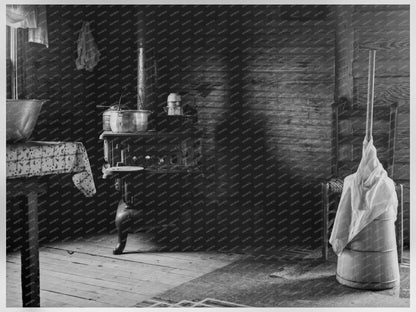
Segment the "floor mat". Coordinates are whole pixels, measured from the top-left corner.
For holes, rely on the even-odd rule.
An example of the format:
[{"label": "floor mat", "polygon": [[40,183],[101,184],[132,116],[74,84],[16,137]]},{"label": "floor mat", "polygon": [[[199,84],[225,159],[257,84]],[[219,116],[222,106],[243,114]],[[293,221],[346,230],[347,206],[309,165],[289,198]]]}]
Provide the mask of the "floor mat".
[{"label": "floor mat", "polygon": [[199,301],[194,301],[184,300],[177,302],[172,302],[153,299],[146,300],[138,304],[137,307],[189,307],[193,308],[198,307],[214,307],[218,308],[223,307],[247,307],[247,306],[230,302],[225,301],[211,298],[207,298]]},{"label": "floor mat", "polygon": [[370,291],[351,288],[339,284],[335,279],[336,263],[334,259],[324,262],[315,254],[309,254],[297,252],[281,256],[277,254],[271,255],[250,256],[167,291],[153,299],[163,302],[177,303],[182,302],[200,302],[207,297],[228,302],[234,302],[241,305],[257,307],[410,307],[409,292],[410,284],[409,279],[409,268],[405,265],[400,267],[401,275],[401,288],[379,291]]}]

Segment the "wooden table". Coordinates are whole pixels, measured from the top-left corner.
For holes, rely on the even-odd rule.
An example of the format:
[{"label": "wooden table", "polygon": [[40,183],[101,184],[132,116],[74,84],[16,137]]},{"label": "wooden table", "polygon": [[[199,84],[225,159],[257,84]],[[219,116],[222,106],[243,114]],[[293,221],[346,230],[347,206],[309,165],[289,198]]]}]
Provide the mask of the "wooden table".
[{"label": "wooden table", "polygon": [[15,144],[8,144],[6,148],[7,197],[22,198],[22,207],[24,214],[21,253],[21,279],[23,307],[40,307],[39,249],[38,236],[38,210],[37,203],[39,194],[45,192],[45,188],[39,182],[39,177],[47,175],[73,173],[73,181],[76,187],[87,197],[93,196],[96,192],[87,153],[81,142],[26,142]]}]

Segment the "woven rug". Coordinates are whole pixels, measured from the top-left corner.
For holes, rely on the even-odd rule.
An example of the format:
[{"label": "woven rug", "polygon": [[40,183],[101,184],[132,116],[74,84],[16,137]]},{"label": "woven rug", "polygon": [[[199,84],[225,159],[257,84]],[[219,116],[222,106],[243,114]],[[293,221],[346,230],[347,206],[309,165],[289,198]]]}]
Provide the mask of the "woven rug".
[{"label": "woven rug", "polygon": [[183,307],[188,306],[196,307],[210,304],[207,298],[215,298],[212,302],[234,304],[239,306],[262,307],[410,307],[410,274],[407,262],[400,266],[401,282],[401,288],[379,291],[370,291],[351,288],[342,285],[337,282],[335,277],[336,267],[336,257],[331,257],[329,261],[323,262],[318,253],[312,253],[300,250],[289,250],[281,254],[249,256],[169,290],[153,298],[149,301],[137,304],[137,306],[179,306]]},{"label": "woven rug", "polygon": [[155,299],[149,299],[142,302],[135,306],[139,307],[189,307],[193,308],[198,307],[218,307],[216,308],[225,307],[247,307],[247,306],[226,301],[211,298],[207,298],[199,301],[195,301],[183,300],[178,302],[174,302],[166,301]]}]

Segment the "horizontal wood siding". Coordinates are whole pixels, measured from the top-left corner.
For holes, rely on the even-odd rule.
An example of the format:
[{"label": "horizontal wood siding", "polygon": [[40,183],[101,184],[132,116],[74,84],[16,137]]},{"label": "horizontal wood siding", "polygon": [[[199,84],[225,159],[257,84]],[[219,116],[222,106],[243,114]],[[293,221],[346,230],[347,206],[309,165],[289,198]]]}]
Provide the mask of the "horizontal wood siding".
[{"label": "horizontal wood siding", "polygon": [[[103,162],[102,142],[97,139],[102,128],[102,108],[96,108],[97,105],[112,105],[118,101],[122,85],[130,92],[135,85],[135,47],[131,43],[135,38],[134,26],[135,20],[134,11],[125,6],[47,6],[49,47],[25,41],[24,85],[22,98],[35,98],[48,100],[42,108],[32,139],[42,141],[73,141],[82,142],[86,148],[97,188],[97,195],[92,198],[86,198],[74,186],[70,175],[54,176],[47,177],[49,191],[40,197],[39,203],[40,239],[53,240],[78,236],[88,233],[114,229],[113,223],[118,196],[109,182],[101,179],[101,166]],[[77,70],[75,62],[77,55],[77,40],[84,20],[89,20],[93,36],[101,53],[100,61],[93,71]],[[18,228],[10,227],[16,220],[13,216],[16,200],[8,198],[7,208],[8,228],[8,243],[12,243]],[[119,27],[110,26],[110,21]]]},{"label": "horizontal wood siding", "polygon": [[221,6],[172,8],[164,13],[165,23],[170,25],[169,34],[160,34],[156,51],[165,49],[170,52],[159,52],[159,62],[163,62],[162,56],[167,59],[165,68],[170,70],[165,84],[170,91],[187,93],[182,97],[185,104],[195,104],[198,111],[198,125],[203,132],[203,150],[205,173],[203,180],[204,208],[201,216],[204,220],[205,239],[218,246],[225,243],[234,246],[248,244],[261,245],[299,242],[310,243],[319,236],[319,192],[315,189],[320,180],[330,175],[331,138],[331,107],[334,97],[335,44],[334,17],[332,11],[328,10],[325,20],[288,20],[283,18],[281,6],[245,6],[237,7]]},{"label": "horizontal wood siding", "polygon": [[[398,104],[397,138],[396,143],[394,173],[392,177],[396,182],[404,184],[405,194],[404,198],[405,208],[405,243],[409,244],[410,176],[410,78],[410,25],[409,6],[386,5],[364,6],[358,5],[338,8],[337,13],[338,20],[346,27],[338,29],[339,44],[337,49],[339,57],[338,85],[337,98],[344,96],[349,99],[354,107],[365,108],[367,100],[368,78],[368,48],[376,49],[374,111],[373,135],[380,160],[384,163],[387,158],[387,150],[389,114],[384,113],[382,107],[387,107],[394,102]],[[363,116],[356,116],[349,121],[340,121],[340,138],[338,155],[341,177],[355,171],[361,157],[362,141],[365,134],[365,111]],[[349,35],[349,40],[342,40]]]},{"label": "horizontal wood siding", "polygon": [[[409,244],[410,176],[410,156],[408,152],[410,147],[410,123],[409,119],[410,113],[410,14],[409,6],[375,6],[373,11],[369,11],[360,6],[356,6],[354,12],[354,30],[355,34],[354,43],[354,95],[357,105],[365,105],[366,97],[364,90],[367,74],[365,65],[368,60],[368,52],[364,50],[368,46],[376,49],[375,106],[397,102],[399,106],[398,119],[398,128],[396,148],[396,155],[400,155],[395,164],[393,178],[396,182],[404,184],[405,192],[404,202],[405,206],[405,242]],[[378,107],[375,107],[375,115]]]},{"label": "horizontal wood siding", "polygon": [[[183,230],[187,237],[193,236],[189,245],[214,248],[303,243],[308,245],[319,244],[321,227],[319,182],[330,177],[332,145],[331,138],[333,123],[331,106],[335,96],[344,96],[360,106],[365,105],[366,89],[366,46],[377,44],[376,107],[398,101],[399,115],[396,167],[394,179],[405,184],[406,209],[409,210],[409,74],[409,19],[407,6],[344,6],[348,13],[341,15],[340,7],[330,6],[314,7],[315,17],[304,6],[301,16],[293,18],[291,6],[242,5],[238,6],[193,5],[187,6],[150,5],[133,8],[129,6],[48,6],[48,19],[50,23],[50,49],[44,49],[31,44],[26,52],[33,56],[28,63],[26,96],[51,99],[42,112],[35,134],[37,140],[71,140],[83,142],[87,147],[98,191],[94,199],[84,199],[74,191],[70,178],[51,178],[49,194],[41,199],[41,236],[55,239],[97,231],[112,230],[118,196],[109,180],[101,180],[102,144],[98,139],[103,109],[96,105],[112,105],[118,101],[122,85],[127,87],[123,101],[133,109],[136,103],[136,45],[138,12],[142,9],[146,17],[147,98],[150,110],[161,113],[170,92],[182,93],[183,104],[197,107],[198,127],[202,132],[203,173],[185,182],[180,176],[150,175],[143,182],[156,201],[167,203],[162,220],[178,209],[173,206],[189,194],[191,186],[194,198],[186,203],[192,210],[192,217]],[[101,59],[93,72],[78,71],[75,66],[77,34],[85,18],[91,21],[93,34],[101,53]],[[361,142],[353,136],[354,149],[343,150],[340,145],[340,154],[350,152],[353,161],[342,165],[349,170],[354,170]],[[150,219],[160,218],[159,210],[148,207]],[[13,209],[8,207],[8,225],[13,223]],[[153,187],[168,184],[168,189]],[[8,230],[8,237],[13,237],[14,231]],[[380,123],[375,120],[375,134]],[[385,148],[380,146],[380,154],[385,153]],[[363,130],[354,124],[357,133]],[[336,30],[343,35],[335,38]]]},{"label": "horizontal wood siding", "polygon": [[[268,33],[258,33],[250,48],[243,50],[244,67],[243,82],[243,120],[256,120],[251,129],[251,133],[262,132],[265,155],[271,162],[264,162],[265,172],[274,172],[276,185],[275,202],[278,241],[301,241],[311,243],[311,238],[316,236],[320,228],[316,226],[319,203],[316,188],[320,180],[330,176],[331,137],[331,107],[334,97],[335,33],[333,29],[333,15],[329,14],[325,20],[325,25],[320,21],[293,22],[285,20],[280,17],[274,25],[275,41],[271,40]],[[251,173],[253,189],[266,187],[268,185],[257,185],[258,170],[253,169]],[[254,167],[258,162],[255,155],[250,159]],[[247,26],[245,33],[257,31]],[[267,22],[256,24],[267,29]],[[267,200],[268,194],[263,191],[263,195]],[[253,197],[258,195],[253,191]]]}]

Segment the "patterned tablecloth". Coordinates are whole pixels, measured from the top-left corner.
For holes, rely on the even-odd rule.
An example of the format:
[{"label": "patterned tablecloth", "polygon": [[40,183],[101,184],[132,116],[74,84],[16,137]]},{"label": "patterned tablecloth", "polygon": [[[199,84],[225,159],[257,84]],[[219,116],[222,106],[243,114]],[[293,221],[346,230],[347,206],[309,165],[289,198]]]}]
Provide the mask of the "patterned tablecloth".
[{"label": "patterned tablecloth", "polygon": [[87,197],[93,196],[96,192],[95,186],[88,157],[86,150],[82,143],[78,142],[38,142],[33,141],[15,144],[7,144],[6,153],[6,175],[7,179],[32,177],[48,175],[70,173],[74,173],[73,178],[74,185]]}]

